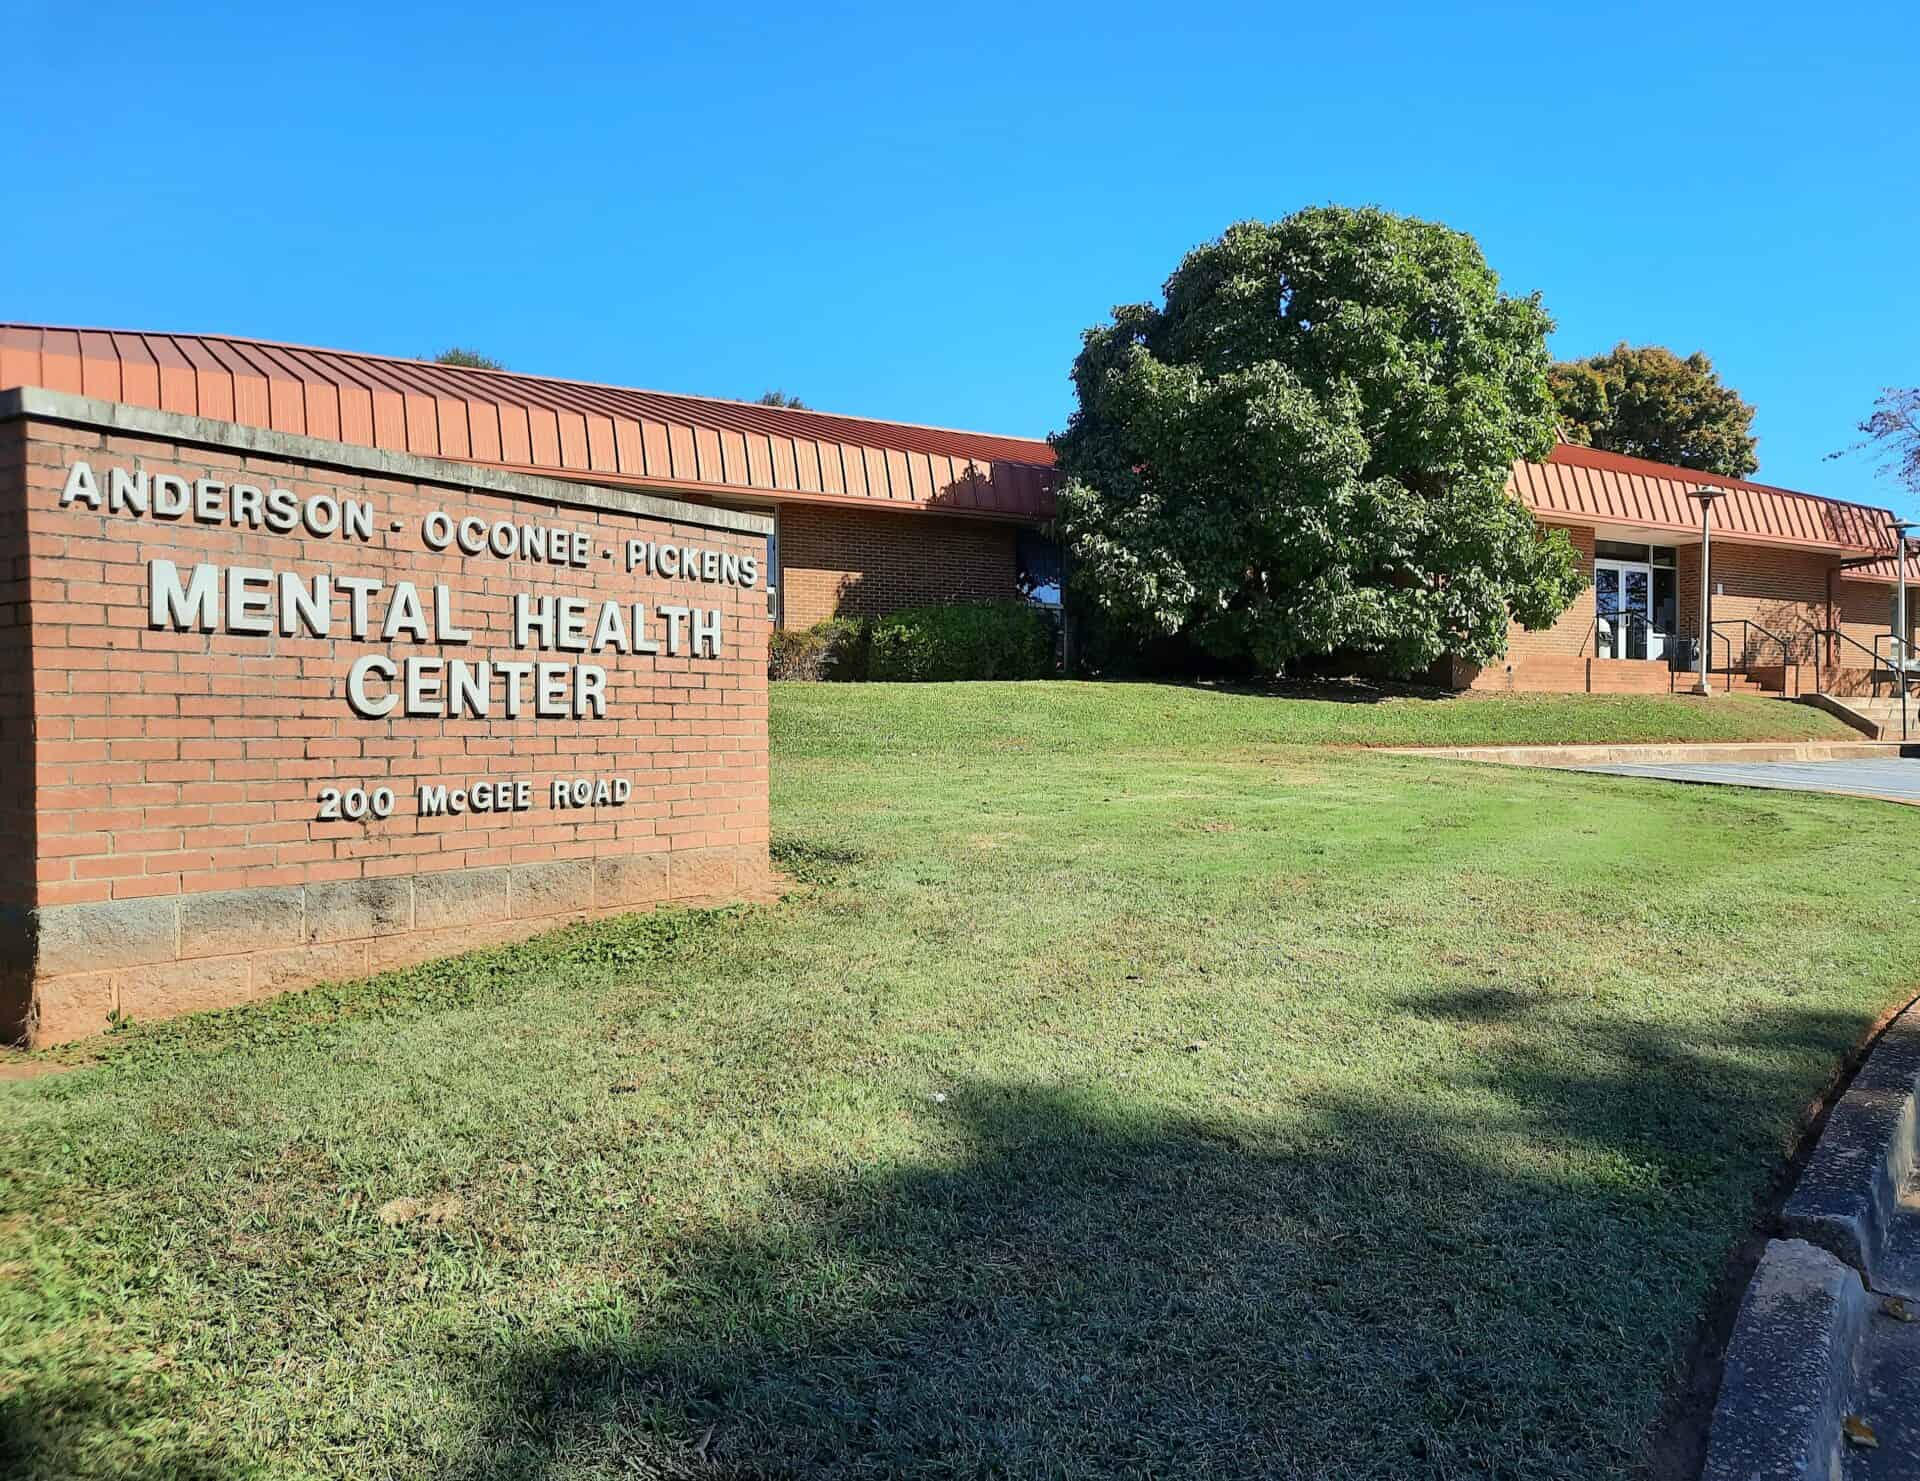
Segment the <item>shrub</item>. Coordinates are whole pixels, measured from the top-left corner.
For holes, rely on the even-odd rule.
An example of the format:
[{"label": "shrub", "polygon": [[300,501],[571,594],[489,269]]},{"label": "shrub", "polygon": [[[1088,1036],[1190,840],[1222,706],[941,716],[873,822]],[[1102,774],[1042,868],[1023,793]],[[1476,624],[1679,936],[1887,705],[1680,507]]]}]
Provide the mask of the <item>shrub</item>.
[{"label": "shrub", "polygon": [[824,643],[823,678],[838,681],[865,681],[869,675],[871,647],[871,628],[869,622],[860,618],[842,617],[828,619],[814,625],[809,631],[820,638]]},{"label": "shrub", "polygon": [[814,632],[779,629],[771,633],[768,657],[768,676],[770,680],[814,681],[823,678],[828,650],[825,640]]},{"label": "shrub", "polygon": [[777,681],[864,680],[867,676],[869,648],[869,623],[858,618],[833,618],[803,630],[778,629],[771,634],[768,659],[768,678]]},{"label": "shrub", "polygon": [[1032,679],[1050,677],[1055,673],[1055,628],[1049,615],[1023,601],[913,607],[880,619],[830,618],[804,630],[776,630],[770,639],[768,673],[772,680],[809,681]]},{"label": "shrub", "polygon": [[869,632],[868,677],[876,681],[935,681],[1044,678],[1054,674],[1054,635],[1051,620],[1040,610],[1025,602],[1006,601],[911,608],[872,621]]}]

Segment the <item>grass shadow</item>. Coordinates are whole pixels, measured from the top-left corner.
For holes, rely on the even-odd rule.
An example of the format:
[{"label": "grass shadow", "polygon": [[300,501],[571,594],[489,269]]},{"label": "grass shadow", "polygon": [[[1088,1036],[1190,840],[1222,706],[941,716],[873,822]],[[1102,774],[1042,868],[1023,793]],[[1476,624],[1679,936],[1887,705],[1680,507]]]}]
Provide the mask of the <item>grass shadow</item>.
[{"label": "grass shadow", "polygon": [[[420,1429],[366,1435],[363,1474],[438,1474],[464,1481],[563,1481],[612,1476],[972,1476],[1551,1477],[1691,1474],[1700,1440],[1661,1408],[1683,1376],[1695,1323],[1777,1157],[1783,1083],[1812,1085],[1864,1026],[1848,1013],[1784,1001],[1742,1017],[1709,1043],[1569,1011],[1564,997],[1500,984],[1407,996],[1403,1012],[1503,1032],[1531,1013],[1561,1013],[1562,1030],[1474,1057],[1449,1078],[1444,1106],[1386,1085],[1365,1095],[1302,1078],[1285,1104],[1253,1099],[1203,1115],[1139,1099],[1116,1082],[1063,1087],[981,1078],[897,1111],[916,1126],[912,1162],[849,1157],[835,1172],[787,1176],[757,1223],[686,1231],[607,1305],[532,1304],[532,1322],[467,1309],[445,1328],[430,1432],[458,1448],[426,1457],[409,1450]],[[115,1474],[225,1481],[260,1473],[260,1456],[171,1449],[165,1387],[68,1381],[30,1367],[0,1400],[0,1474],[39,1477]],[[332,1452],[272,1458],[341,1475],[350,1463]]]},{"label": "grass shadow", "polygon": [[488,1417],[461,1474],[468,1481],[551,1481],[605,1474],[839,1476],[1038,1474],[1353,1477],[1682,1475],[1701,1437],[1658,1430],[1663,1393],[1680,1387],[1694,1319],[1710,1297],[1756,1181],[1750,1138],[1733,1118],[1770,1102],[1767,1082],[1801,1054],[1832,1054],[1836,1024],[1787,1010],[1736,1032],[1768,1052],[1734,1059],[1625,1032],[1583,1047],[1592,1076],[1551,1062],[1488,1073],[1487,1110],[1473,1117],[1331,1094],[1280,1118],[1145,1114],[1106,1094],[988,1082],[959,1086],[944,1105],[923,1109],[935,1161],[856,1177],[791,1179],[776,1228],[696,1235],[672,1254],[665,1291],[634,1298],[642,1316],[613,1341],[533,1335],[500,1346],[464,1380]]},{"label": "grass shadow", "polygon": [[1440,703],[1461,701],[1463,693],[1427,683],[1346,676],[1320,678],[1308,677],[1259,680],[1244,678],[1176,678],[1099,681],[1113,683],[1155,683],[1165,687],[1258,698],[1304,700],[1368,706],[1394,700],[1419,700]]},{"label": "grass shadow", "polygon": [[248,1481],[263,1474],[261,1467],[231,1457],[201,1453],[170,1443],[149,1447],[137,1458],[130,1460],[123,1445],[109,1461],[99,1455],[93,1436],[122,1433],[149,1420],[153,1399],[128,1384],[96,1380],[29,1383],[0,1396],[0,1476],[11,1478],[111,1475],[124,1481]]}]

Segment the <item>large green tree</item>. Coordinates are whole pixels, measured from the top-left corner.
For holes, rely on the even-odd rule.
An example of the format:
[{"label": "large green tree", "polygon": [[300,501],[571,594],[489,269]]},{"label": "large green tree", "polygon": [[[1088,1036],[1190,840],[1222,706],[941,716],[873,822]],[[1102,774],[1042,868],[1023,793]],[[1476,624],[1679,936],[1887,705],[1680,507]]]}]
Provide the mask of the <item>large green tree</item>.
[{"label": "large green tree", "polygon": [[1372,655],[1396,672],[1417,672],[1448,652],[1482,664],[1504,652],[1511,617],[1530,627],[1551,624],[1582,587],[1576,556],[1563,532],[1543,532],[1506,488],[1513,461],[1546,456],[1554,439],[1545,336],[1551,323],[1537,299],[1505,296],[1472,238],[1443,226],[1369,209],[1318,207],[1273,223],[1243,222],[1188,255],[1165,284],[1163,305],[1126,305],[1086,334],[1072,373],[1080,406],[1054,443],[1064,476],[1059,521],[1073,553],[1074,584],[1124,627],[1143,634],[1185,634],[1213,653],[1277,673],[1297,658],[1341,652]]},{"label": "large green tree", "polygon": [[1722,384],[1706,354],[1696,352],[1683,359],[1662,346],[1633,347],[1623,342],[1606,354],[1555,364],[1549,374],[1564,437],[1571,442],[1645,459],[1744,479],[1757,471],[1756,439],[1749,430],[1756,410],[1733,389]]}]

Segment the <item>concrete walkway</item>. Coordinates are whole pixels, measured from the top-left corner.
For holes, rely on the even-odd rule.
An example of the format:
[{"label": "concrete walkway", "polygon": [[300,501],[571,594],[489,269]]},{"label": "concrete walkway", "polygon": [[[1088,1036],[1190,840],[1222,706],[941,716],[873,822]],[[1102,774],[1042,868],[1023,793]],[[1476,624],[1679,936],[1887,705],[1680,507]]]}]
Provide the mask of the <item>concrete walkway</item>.
[{"label": "concrete walkway", "polygon": [[1893,756],[1823,761],[1675,762],[1644,764],[1584,765],[1569,769],[1613,775],[1685,782],[1852,795],[1920,806],[1920,760],[1903,760]]},{"label": "concrete walkway", "polygon": [[1857,1382],[1842,1407],[1859,1414],[1873,1427],[1878,1444],[1873,1448],[1848,1446],[1841,1473],[1846,1481],[1909,1481],[1920,1476],[1920,1323],[1886,1319],[1883,1307],[1871,1314],[1858,1358]]}]

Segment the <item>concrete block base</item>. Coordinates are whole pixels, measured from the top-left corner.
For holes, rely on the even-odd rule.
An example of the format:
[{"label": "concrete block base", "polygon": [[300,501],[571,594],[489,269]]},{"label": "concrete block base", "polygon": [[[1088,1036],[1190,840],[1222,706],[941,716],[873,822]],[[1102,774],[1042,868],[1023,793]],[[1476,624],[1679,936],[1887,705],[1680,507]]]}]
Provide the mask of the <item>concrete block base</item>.
[{"label": "concrete block base", "polygon": [[1920,1298],[1920,1214],[1915,1213],[1916,1095],[1920,1095],[1920,1007],[1911,1006],[1892,1022],[1830,1114],[1817,1146],[1781,1215],[1783,1238],[1770,1241],[1748,1290],[1729,1343],[1702,1481],[1832,1481],[1836,1477],[1920,1476],[1920,1325],[1909,1320],[1911,1302]]},{"label": "concrete block base", "polygon": [[26,978],[28,1043],[38,1048],[78,1039],[108,1028],[115,1013],[139,1022],[236,1005],[323,982],[350,979],[528,937],[570,923],[678,902],[710,904],[764,893],[772,882],[765,848],[732,847],[580,859],[317,884],[49,907],[33,912],[27,931],[32,963]]}]

